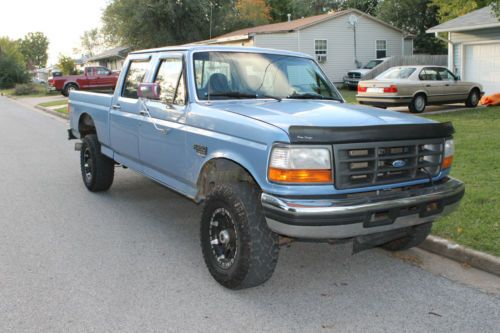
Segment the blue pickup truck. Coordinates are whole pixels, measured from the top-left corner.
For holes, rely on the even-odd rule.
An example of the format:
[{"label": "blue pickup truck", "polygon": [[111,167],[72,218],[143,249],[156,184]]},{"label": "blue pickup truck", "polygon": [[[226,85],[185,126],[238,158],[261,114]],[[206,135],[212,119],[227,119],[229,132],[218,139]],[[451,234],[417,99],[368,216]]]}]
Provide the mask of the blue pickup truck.
[{"label": "blue pickup truck", "polygon": [[454,151],[452,125],[400,113],[346,103],[312,57],[305,54],[254,48],[186,46],[137,51],[130,54],[126,60],[113,95],[78,91],[71,92],[69,101],[70,115],[69,138],[81,140],[74,147],[79,150],[83,182],[91,192],[106,191],[112,185],[115,167],[120,166],[134,170],[203,205],[200,228],[201,248],[207,266],[214,279],[227,288],[240,289],[262,284],[271,277],[278,259],[280,238],[316,241],[352,241],[354,253],[377,245],[392,251],[417,246],[430,232],[434,220],[454,209],[464,194],[464,183],[449,177]]}]

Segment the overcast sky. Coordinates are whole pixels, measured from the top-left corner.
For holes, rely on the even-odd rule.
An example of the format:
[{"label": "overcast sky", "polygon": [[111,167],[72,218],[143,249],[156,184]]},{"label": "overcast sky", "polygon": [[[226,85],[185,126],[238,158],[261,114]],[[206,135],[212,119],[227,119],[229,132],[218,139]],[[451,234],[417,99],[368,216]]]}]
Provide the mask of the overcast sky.
[{"label": "overcast sky", "polygon": [[59,54],[69,55],[73,55],[73,48],[78,47],[80,38],[84,31],[91,29],[100,25],[100,19],[102,11],[106,6],[109,0],[85,0],[81,1],[67,0],[12,0],[10,1],[3,1],[0,5],[0,36],[7,36],[13,39],[22,38],[26,33],[39,31],[44,33],[49,39],[49,65],[57,62]]}]

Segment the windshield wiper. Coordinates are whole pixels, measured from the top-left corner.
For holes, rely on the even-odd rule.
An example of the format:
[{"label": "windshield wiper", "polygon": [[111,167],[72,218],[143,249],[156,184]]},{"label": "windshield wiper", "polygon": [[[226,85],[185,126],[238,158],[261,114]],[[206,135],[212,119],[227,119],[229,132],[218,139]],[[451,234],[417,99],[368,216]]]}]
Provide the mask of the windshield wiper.
[{"label": "windshield wiper", "polygon": [[224,91],[220,92],[217,92],[208,94],[207,92],[206,96],[211,97],[222,97],[241,98],[257,98],[256,94],[243,93],[235,91]]},{"label": "windshield wiper", "polygon": [[223,92],[217,92],[209,94],[206,95],[209,97],[220,97],[241,98],[250,98],[254,99],[261,98],[267,98],[274,99],[281,102],[281,98],[279,97],[268,95],[261,95],[248,93],[244,93],[235,91],[225,91]]},{"label": "windshield wiper", "polygon": [[299,94],[294,92],[294,93],[288,96],[287,97],[287,98],[292,99],[318,99],[331,100],[335,100],[340,101],[340,99],[332,97],[324,96],[320,94],[316,93],[309,92],[307,93],[303,93]]}]

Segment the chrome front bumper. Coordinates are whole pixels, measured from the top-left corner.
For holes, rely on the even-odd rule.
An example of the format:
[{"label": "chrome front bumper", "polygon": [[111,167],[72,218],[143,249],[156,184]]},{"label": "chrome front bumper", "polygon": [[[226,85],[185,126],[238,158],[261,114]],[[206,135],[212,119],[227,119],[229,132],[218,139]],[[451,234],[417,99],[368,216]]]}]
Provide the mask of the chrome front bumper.
[{"label": "chrome front bumper", "polygon": [[261,201],[269,228],[279,234],[291,237],[323,239],[346,238],[398,229],[433,221],[438,217],[452,211],[461,199],[465,191],[464,185],[461,181],[451,178],[447,178],[431,186],[430,184],[415,188],[372,192],[366,195],[362,194],[322,199],[285,198],[263,193],[261,197]]}]

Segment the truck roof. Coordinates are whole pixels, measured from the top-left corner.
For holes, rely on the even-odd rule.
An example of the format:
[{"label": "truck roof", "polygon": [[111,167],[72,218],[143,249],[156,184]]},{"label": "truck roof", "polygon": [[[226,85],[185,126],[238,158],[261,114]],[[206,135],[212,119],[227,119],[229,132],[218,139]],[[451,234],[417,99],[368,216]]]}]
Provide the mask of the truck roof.
[{"label": "truck roof", "polygon": [[251,47],[220,46],[208,45],[183,45],[177,46],[166,47],[147,49],[130,52],[130,54],[139,54],[160,52],[171,51],[184,51],[191,52],[208,51],[231,52],[263,53],[285,55],[314,59],[311,55],[303,53],[297,52],[288,51],[265,48]]}]

